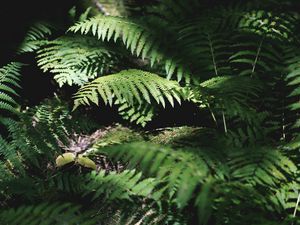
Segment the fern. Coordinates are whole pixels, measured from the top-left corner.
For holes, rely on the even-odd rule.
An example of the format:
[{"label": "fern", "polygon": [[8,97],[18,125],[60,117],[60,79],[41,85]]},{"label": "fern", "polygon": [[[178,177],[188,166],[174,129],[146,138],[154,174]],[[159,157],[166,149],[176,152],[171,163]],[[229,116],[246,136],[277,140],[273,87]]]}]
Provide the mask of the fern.
[{"label": "fern", "polygon": [[291,41],[295,40],[294,32],[297,22],[297,16],[294,14],[288,15],[284,13],[269,12],[262,10],[253,10],[253,11],[246,13],[241,20],[239,26],[241,29],[264,36],[281,40],[286,40]]},{"label": "fern", "polygon": [[300,72],[299,67],[299,52],[294,50],[295,49],[291,47],[286,49],[284,56],[285,56],[284,61],[283,69],[284,77],[287,87],[286,92],[287,97],[285,100],[286,113],[285,122],[284,126],[286,127],[286,133],[290,133],[293,138],[298,136],[299,121],[300,122],[298,114],[300,108],[298,98],[299,100],[299,76]]},{"label": "fern", "polygon": [[[0,178],[0,186],[1,190],[5,190],[7,188],[6,184],[12,181],[15,180],[15,171],[18,171],[19,174],[24,174],[24,166],[22,162],[22,159],[16,155],[17,151],[16,147],[14,145],[0,137],[0,145],[1,143],[0,151],[0,155],[2,159],[0,165],[0,169],[1,173]],[[8,194],[4,191],[0,194],[1,198],[2,196],[7,197]]]},{"label": "fern", "polygon": [[105,176],[105,172],[101,170],[99,174],[92,173],[89,178],[89,182],[86,183],[84,194],[90,194],[94,189],[96,193],[93,193],[93,199],[103,198],[109,201],[118,200],[132,200],[132,196],[139,197],[143,197],[152,198],[155,194],[154,190],[158,182],[154,179],[150,178],[142,180],[141,178],[142,174],[140,173],[136,173],[134,170],[130,171],[126,170],[118,174],[113,172]]},{"label": "fern", "polygon": [[[141,224],[221,224],[290,225],[299,223],[299,134],[299,61],[298,42],[299,14],[295,11],[297,4],[291,1],[249,1],[242,3],[235,1],[214,2],[198,0],[163,0],[150,3],[129,3],[143,7],[143,11],[124,7],[128,1],[122,1],[122,13],[113,5],[104,11],[124,17],[101,15],[89,18],[95,11],[89,9],[79,17],[79,22],[67,29],[70,33],[57,37],[46,24],[31,27],[19,53],[36,52],[38,65],[43,71],[54,74],[54,80],[60,85],[81,86],[74,96],[74,107],[106,104],[115,107],[121,116],[129,122],[144,126],[153,119],[161,106],[176,106],[184,100],[194,126],[172,127],[178,120],[168,128],[164,127],[152,130],[135,131],[121,126],[101,127],[94,121],[86,119],[92,107],[71,113],[61,99],[46,100],[41,105],[24,110],[17,121],[3,117],[0,121],[7,129],[5,136],[0,136],[0,219],[3,224]],[[0,108],[5,114],[18,111],[16,98],[18,89],[20,64],[12,63],[0,69]],[[63,159],[64,153],[71,154],[74,160],[69,163],[57,164],[57,159]],[[94,164],[89,167],[78,161],[84,157]],[[70,12],[74,21],[77,13],[74,8]],[[70,89],[63,89],[63,97],[68,96]]]},{"label": "fern", "polygon": [[151,65],[158,61],[164,60],[165,64],[165,68],[168,78],[171,78],[173,74],[177,74],[177,78],[179,82],[183,77],[188,81],[190,80],[190,72],[186,67],[182,66],[182,62],[177,62],[177,60],[166,56],[170,49],[165,49],[164,42],[159,39],[157,35],[142,24],[131,21],[127,19],[118,17],[106,16],[99,15],[88,20],[80,22],[69,28],[69,31],[75,32],[81,32],[81,34],[86,34],[91,31],[93,36],[97,36],[98,39],[110,41],[112,38],[115,42],[119,39],[122,40],[123,44],[134,54],[139,57],[141,56],[143,60],[147,57],[150,58]]},{"label": "fern", "polygon": [[76,108],[80,105],[88,105],[92,102],[98,105],[99,103],[99,97],[101,97],[105,104],[113,105],[113,99],[117,99],[122,102],[124,98],[132,106],[135,102],[141,104],[144,102],[151,103],[151,97],[159,104],[165,105],[167,100],[174,107],[174,101],[181,102],[179,93],[180,87],[177,82],[167,80],[155,74],[139,70],[131,70],[119,71],[119,73],[98,78],[80,89],[74,96],[74,108]]},{"label": "fern", "polygon": [[289,177],[293,177],[297,171],[297,168],[291,160],[278,151],[271,149],[260,149],[259,151],[255,150],[250,150],[246,152],[239,151],[230,155],[230,160],[229,165],[232,172],[232,178],[240,180],[242,182],[246,182],[252,185],[258,184],[270,187],[275,187],[282,182],[286,182]]},{"label": "fern", "polygon": [[40,22],[35,24],[30,27],[23,41],[18,50],[18,53],[21,54],[31,52],[33,52],[39,49],[43,44],[47,42],[45,39],[52,34],[52,29],[54,29],[52,25],[49,24],[44,22]]},{"label": "fern", "polygon": [[0,216],[2,224],[26,224],[30,225],[39,224],[56,224],[61,223],[90,225],[95,224],[95,219],[90,218],[89,214],[82,214],[80,211],[81,207],[70,203],[61,203],[43,203],[35,205],[27,206],[22,206],[16,209],[1,210]]},{"label": "fern", "polygon": [[[253,103],[261,90],[261,85],[259,81],[245,77],[236,77],[225,76],[221,77],[215,77],[201,83],[200,86],[193,87],[191,94],[186,98],[195,103],[201,108],[205,108],[209,111],[216,126],[222,126],[227,135],[226,139],[230,140],[229,136],[237,134],[236,138],[240,134],[245,135],[237,142],[245,143],[246,138],[251,142],[255,140],[255,138],[248,138],[251,134],[249,133],[254,131],[256,137],[265,135],[264,133],[259,131],[262,124],[265,118],[265,113],[260,113],[258,117]],[[241,129],[240,126],[246,126],[247,131]],[[234,127],[239,127],[239,130],[234,130]],[[244,124],[246,125],[239,125]]]},{"label": "fern", "polygon": [[112,53],[105,48],[100,46],[93,38],[71,37],[63,37],[52,41],[48,41],[42,45],[41,49],[38,52],[38,64],[44,72],[49,71],[55,74],[54,78],[60,86],[67,84],[70,86],[74,84],[80,86],[81,86],[90,80],[108,71],[115,64],[112,61],[114,57]]},{"label": "fern", "polygon": [[230,66],[228,63],[228,59],[232,53],[232,49],[230,47],[231,43],[231,39],[227,36],[228,31],[216,31],[213,22],[208,24],[204,23],[203,18],[197,18],[185,21],[184,21],[175,27],[178,34],[177,41],[181,46],[183,56],[189,58],[191,61],[189,65],[192,69],[191,69],[193,76],[199,75],[201,81],[216,76],[225,76],[231,74]]},{"label": "fern", "polygon": [[20,80],[20,70],[22,65],[21,63],[13,62],[1,68],[0,69],[0,110],[4,110],[12,113],[16,113],[18,112],[17,107],[18,105],[14,98],[15,96],[19,96],[15,90],[16,88],[20,88],[19,82]]},{"label": "fern", "polygon": [[[166,194],[183,210],[192,199],[200,211],[206,208],[217,207],[218,210],[226,207],[227,201],[231,198],[231,204],[236,201],[250,201],[243,198],[250,193],[253,199],[249,204],[260,205],[260,210],[266,210],[272,212],[276,210],[282,211],[281,203],[272,201],[274,193],[281,185],[294,177],[297,170],[293,162],[279,152],[272,149],[265,148],[249,151],[237,151],[226,153],[221,157],[210,160],[213,155],[209,155],[207,151],[198,148],[193,151],[187,148],[183,151],[175,150],[161,146],[150,145],[147,143],[133,143],[125,145],[119,145],[111,147],[94,149],[94,153],[104,153],[111,157],[116,161],[128,162],[128,168],[140,168],[147,176],[156,177],[166,185],[162,190],[165,196]],[[262,185],[270,190],[264,192],[264,198],[259,189],[255,188]],[[226,193],[222,192],[223,188],[228,189],[228,197],[221,197]],[[208,212],[203,214],[208,217]],[[201,220],[208,220],[203,217]],[[226,179],[230,179],[230,184]],[[191,197],[196,195],[196,199]]]},{"label": "fern", "polygon": [[[184,207],[190,200],[199,182],[204,179],[205,175],[208,171],[207,167],[201,159],[194,155],[179,151],[172,151],[171,149],[160,146],[150,146],[146,143],[134,143],[125,145],[107,148],[100,148],[95,152],[102,152],[117,160],[128,161],[130,167],[134,168],[138,165],[146,174],[158,177],[161,180],[167,182],[166,186],[170,193],[176,192],[175,200],[179,207]],[[161,190],[164,191],[165,187]]]},{"label": "fern", "polygon": [[292,217],[295,217],[295,219],[300,211],[299,204],[299,191],[300,189],[299,182],[291,182],[289,183],[288,183],[278,190],[276,191],[276,195],[274,196],[273,201],[279,202],[279,204],[286,212],[288,214]]},{"label": "fern", "polygon": [[124,100],[121,102],[117,101],[115,104],[119,105],[118,111],[119,115],[121,115],[123,119],[127,120],[131,123],[135,122],[137,125],[141,125],[142,127],[146,126],[147,123],[151,121],[154,116],[154,111],[155,111],[154,107],[148,104],[133,106],[132,106],[129,104]]},{"label": "fern", "polygon": [[[232,55],[229,59],[232,66],[240,75],[245,75],[252,76],[257,75],[264,74],[268,71],[272,71],[272,65],[275,65],[280,62],[280,57],[278,51],[274,45],[276,46],[276,44],[270,41],[266,41],[266,37],[264,36],[260,37],[252,34],[246,33],[247,34],[237,35],[235,41],[237,44],[232,45],[232,48],[235,49],[236,53]],[[247,40],[242,40],[247,37]]]},{"label": "fern", "polygon": [[160,224],[165,224],[168,219],[165,211],[161,211],[157,206],[160,200],[158,199],[154,199],[157,188],[160,182],[153,178],[143,178],[142,174],[138,173],[134,170],[126,170],[116,173],[117,172],[106,173],[103,169],[98,172],[94,171],[85,175],[71,174],[70,173],[56,174],[50,181],[52,187],[60,191],[64,191],[61,193],[75,194],[85,199],[89,199],[91,205],[99,206],[100,203],[103,212],[98,213],[99,221],[107,221],[105,224],[112,224],[108,221],[115,221],[113,223],[129,223],[135,221],[144,224],[151,224],[155,221],[160,221]]}]

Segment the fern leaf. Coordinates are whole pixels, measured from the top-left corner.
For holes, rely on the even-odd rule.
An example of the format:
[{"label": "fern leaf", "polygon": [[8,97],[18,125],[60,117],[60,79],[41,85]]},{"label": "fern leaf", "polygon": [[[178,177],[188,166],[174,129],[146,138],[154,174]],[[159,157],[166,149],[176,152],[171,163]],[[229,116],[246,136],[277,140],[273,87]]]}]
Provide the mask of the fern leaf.
[{"label": "fern leaf", "polygon": [[136,106],[132,106],[129,104],[124,100],[121,102],[117,100],[115,104],[118,105],[119,105],[118,111],[119,115],[121,115],[123,119],[127,120],[132,123],[133,122],[134,122],[138,125],[141,125],[142,127],[146,126],[147,123],[151,121],[154,116],[154,107],[149,104],[145,104]]},{"label": "fern leaf", "polygon": [[111,172],[111,173],[105,176],[105,171],[101,171],[98,173],[94,172],[90,174],[88,178],[89,180],[85,187],[85,194],[90,194],[91,191],[94,192],[93,199],[101,198],[105,198],[110,201],[119,200],[130,200],[133,196],[140,197],[144,197],[151,198],[152,193],[157,184],[156,180],[152,178],[145,179],[141,179],[142,174],[138,173],[134,170],[126,170],[120,173]]},{"label": "fern leaf", "polygon": [[165,106],[165,98],[173,107],[175,99],[180,105],[180,95],[179,93],[180,87],[177,82],[164,79],[155,74],[139,70],[132,69],[130,70],[125,70],[118,73],[101,77],[80,88],[78,92],[74,96],[74,108],[76,108],[80,105],[88,105],[92,102],[98,105],[100,96],[105,104],[113,105],[113,99],[117,99],[122,102],[125,99],[128,104],[133,105],[135,103],[141,104],[144,102],[151,103],[150,95],[158,104]]},{"label": "fern leaf", "polygon": [[[168,79],[172,77],[175,73],[179,82],[183,76],[189,83],[191,72],[172,57],[168,57],[168,51],[171,51],[166,49],[166,45],[162,41],[162,39],[158,38],[155,32],[153,32],[141,23],[137,23],[124,18],[109,16],[98,15],[86,21],[80,22],[69,28],[69,30],[75,33],[79,32],[82,34],[86,34],[90,32],[99,39],[103,41],[109,41],[112,39],[116,42],[117,40],[121,40],[128,50],[129,49],[133,55],[134,54],[138,57],[143,57],[141,59],[150,58],[152,67],[155,62],[165,61],[167,75]],[[168,65],[171,63],[173,66],[170,68]]]},{"label": "fern leaf", "polygon": [[[146,175],[154,176],[165,182],[170,193],[169,197],[173,198],[171,193],[176,192],[175,200],[179,207],[184,207],[190,201],[195,190],[198,184],[200,184],[208,170],[206,163],[196,156],[183,151],[173,151],[172,149],[157,145],[150,145],[147,143],[130,143],[132,144],[113,146],[115,147],[99,148],[96,151],[107,154],[115,160],[121,160],[129,163],[129,167],[136,168],[137,165]],[[161,195],[166,188],[162,188],[162,193],[156,193]]]},{"label": "fern leaf", "polygon": [[287,181],[287,175],[293,176],[293,174],[297,172],[297,169],[293,162],[281,153],[272,149],[263,149],[259,150],[255,150],[244,152],[238,152],[231,155],[231,159],[229,163],[230,167],[232,171],[232,176],[242,182],[246,182],[252,185],[258,184],[264,186],[275,187],[282,181]]},{"label": "fern leaf", "polygon": [[239,27],[240,29],[253,32],[262,36],[266,36],[273,39],[286,40],[291,41],[296,38],[293,34],[297,23],[297,19],[295,16],[284,13],[270,12],[262,10],[254,10],[244,14],[243,18],[240,20]]},{"label": "fern leaf", "polygon": [[22,206],[18,208],[14,209],[3,210],[0,212],[0,216],[2,224],[9,224],[14,225],[25,224],[29,225],[42,224],[48,225],[52,224],[65,223],[72,225],[78,224],[79,223],[83,225],[90,225],[95,224],[96,220],[89,218],[88,214],[85,215],[80,213],[80,206],[69,203],[43,203],[35,205],[30,205]]},{"label": "fern leaf", "polygon": [[276,192],[275,196],[273,196],[273,201],[274,201],[278,202],[281,207],[289,213],[292,217],[296,217],[296,216],[300,211],[299,203],[300,195],[299,189],[300,191],[300,186],[299,181],[293,181],[295,182],[288,183],[284,185],[279,189]]},{"label": "fern leaf", "polygon": [[19,48],[18,51],[19,54],[31,52],[33,52],[40,48],[43,44],[47,42],[47,37],[51,35],[52,33],[53,26],[50,25],[50,24],[42,22],[34,24],[30,27],[25,37],[23,42]]},{"label": "fern leaf", "polygon": [[99,46],[99,43],[93,38],[69,37],[62,37],[55,40],[45,42],[38,52],[38,64],[43,71],[49,71],[55,74],[54,78],[60,86],[67,84],[71,87],[73,84],[81,86],[90,80],[108,71],[115,64],[112,63],[113,53],[108,50],[105,46]]},{"label": "fern leaf", "polygon": [[0,69],[0,109],[13,113],[17,113],[16,105],[17,106],[18,105],[13,97],[18,96],[18,95],[15,90],[16,88],[20,88],[19,84],[20,78],[20,72],[19,74],[22,65],[21,63],[13,62],[1,68]]}]

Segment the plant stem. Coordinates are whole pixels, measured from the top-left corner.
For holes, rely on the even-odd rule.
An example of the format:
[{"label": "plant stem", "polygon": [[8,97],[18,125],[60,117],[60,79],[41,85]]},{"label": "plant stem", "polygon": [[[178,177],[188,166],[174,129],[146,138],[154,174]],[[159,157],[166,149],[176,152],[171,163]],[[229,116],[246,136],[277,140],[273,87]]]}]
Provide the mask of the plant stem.
[{"label": "plant stem", "polygon": [[252,78],[255,71],[259,56],[261,52],[263,42],[265,38],[265,37],[264,35],[259,44],[259,45],[255,59],[253,63],[252,72],[251,71],[251,76]]},{"label": "plant stem", "polygon": [[207,34],[208,38],[210,49],[211,54],[214,68],[215,74],[215,76],[218,76],[217,64],[216,64],[214,52],[213,46],[209,33],[208,36]]},{"label": "plant stem", "polygon": [[296,204],[293,215],[293,217],[296,217],[297,211],[300,201],[300,192],[299,192]]},{"label": "plant stem", "polygon": [[224,110],[222,112],[223,121],[225,134],[226,132],[226,135],[228,131],[227,130],[226,120]]},{"label": "plant stem", "polygon": [[92,0],[92,1],[97,9],[102,13],[105,15],[109,15],[108,11],[107,13],[104,7],[99,1],[100,0]]}]

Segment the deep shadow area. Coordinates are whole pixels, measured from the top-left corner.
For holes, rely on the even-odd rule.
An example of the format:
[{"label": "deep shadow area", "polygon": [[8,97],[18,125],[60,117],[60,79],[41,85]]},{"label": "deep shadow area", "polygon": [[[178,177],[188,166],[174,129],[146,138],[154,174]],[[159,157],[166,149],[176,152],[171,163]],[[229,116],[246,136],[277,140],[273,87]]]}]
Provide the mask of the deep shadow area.
[{"label": "deep shadow area", "polygon": [[74,0],[53,0],[49,1],[29,0],[27,1],[5,1],[5,4],[1,4],[0,15],[0,26],[2,31],[0,37],[0,66],[5,65],[13,61],[18,61],[26,64],[22,70],[22,79],[21,84],[22,90],[19,91],[21,97],[20,101],[23,106],[32,106],[37,104],[46,98],[51,97],[58,87],[52,80],[53,76],[48,74],[42,74],[41,70],[36,67],[36,60],[33,54],[27,54],[20,56],[15,53],[23,40],[29,27],[33,24],[40,21],[50,22],[54,24],[58,27],[63,26],[69,23],[67,16],[69,9],[77,2]]},{"label": "deep shadow area", "polygon": [[0,42],[0,65],[3,65],[13,60],[14,60],[16,50],[18,46],[23,39],[26,32],[29,26],[33,23],[37,21],[48,21],[60,23],[62,21],[66,21],[66,15],[68,11],[76,2],[75,0],[45,0],[40,1],[38,0],[28,0],[26,1],[5,1],[1,4],[0,15],[0,25],[1,29]]}]

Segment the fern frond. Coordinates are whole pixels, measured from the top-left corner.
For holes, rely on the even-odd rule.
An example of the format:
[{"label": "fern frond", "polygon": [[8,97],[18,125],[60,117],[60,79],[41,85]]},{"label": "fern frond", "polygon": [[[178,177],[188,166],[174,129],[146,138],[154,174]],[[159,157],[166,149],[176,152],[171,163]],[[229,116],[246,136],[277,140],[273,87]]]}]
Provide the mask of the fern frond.
[{"label": "fern frond", "polygon": [[81,193],[84,189],[84,185],[87,180],[84,175],[79,175],[64,171],[57,171],[54,176],[51,176],[44,184],[45,186],[50,188],[54,191],[61,192],[65,194],[66,194],[73,193],[71,194]]},{"label": "fern frond", "polygon": [[[284,63],[286,67],[285,66],[285,71],[284,71],[286,74],[285,80],[289,83],[287,85],[293,88],[291,92],[288,97],[298,97],[299,95],[299,88],[298,86],[300,82],[299,81],[300,72],[299,59],[299,53],[298,51],[294,51],[291,46],[285,53],[286,53],[285,61]],[[297,110],[300,108],[300,106],[298,102],[296,102],[288,106],[292,111]]]},{"label": "fern frond", "polygon": [[20,88],[19,82],[20,80],[20,70],[23,64],[15,62],[13,62],[1,68],[0,69],[0,110],[4,110],[13,113],[17,113],[17,109],[16,108],[18,104],[17,103],[14,98],[15,96],[19,96],[15,90],[16,88]]},{"label": "fern frond", "polygon": [[127,120],[132,123],[133,122],[137,124],[137,125],[141,125],[142,127],[146,126],[147,123],[151,121],[154,116],[154,107],[149,104],[144,104],[135,106],[128,104],[125,100],[121,102],[117,101],[115,104],[119,105],[118,111],[119,115],[121,115],[123,119]]},{"label": "fern frond", "polygon": [[51,136],[49,136],[49,140],[51,137],[61,141],[61,142],[65,142],[71,130],[70,122],[71,116],[69,115],[69,111],[66,105],[56,99],[52,100],[47,100],[43,102],[39,105],[32,108],[27,111],[25,117],[24,115],[24,120],[27,120],[32,126],[36,130],[40,130],[41,134],[45,132],[51,132]]},{"label": "fern frond", "polygon": [[[17,152],[18,150],[15,145],[5,140],[0,136],[0,157],[1,155],[0,169],[1,173],[0,178],[0,189],[4,190],[5,189],[7,188],[6,182],[8,182],[15,179],[16,175],[15,172],[17,171],[18,174],[23,174],[24,170],[24,166],[20,157],[18,157]],[[7,195],[6,191],[2,191],[1,195],[7,196]]]},{"label": "fern frond", "polygon": [[156,177],[160,180],[166,182],[166,187],[161,189],[160,196],[166,188],[169,190],[170,197],[172,198],[174,192],[175,201],[179,207],[185,207],[191,199],[198,184],[201,183],[208,172],[208,168],[205,162],[200,158],[193,154],[190,154],[184,151],[175,151],[169,148],[157,145],[146,143],[129,143],[131,144],[118,145],[113,147],[99,148],[96,151],[104,153],[111,157],[116,161],[120,160],[124,162],[128,162],[130,168],[136,168],[137,166],[147,175]]},{"label": "fern frond", "polygon": [[300,186],[299,181],[297,182],[291,182],[286,184],[281,188],[277,190],[275,196],[274,194],[273,201],[279,202],[278,203],[287,213],[293,217],[296,217],[300,211],[300,205],[299,207],[300,199]]},{"label": "fern frond", "polygon": [[[39,168],[39,169],[45,167],[45,160],[54,161],[58,154],[61,154],[63,150],[63,146],[68,145],[72,134],[75,132],[82,132],[81,123],[83,123],[82,119],[76,119],[75,124],[66,106],[57,100],[55,101],[51,101],[45,102],[40,105],[26,111],[20,115],[20,121],[16,121],[9,119],[2,119],[1,121],[6,127],[8,131],[10,140],[12,139],[9,143],[9,148],[2,151],[12,152],[4,159],[12,161],[14,158],[19,159],[15,162],[11,162],[12,167],[18,167],[19,161],[23,164],[27,166]],[[87,127],[87,120],[84,122]]]},{"label": "fern frond", "polygon": [[[248,223],[258,225],[268,224],[273,225],[279,224],[286,225],[290,223],[284,223],[283,219],[280,219],[274,216],[274,218],[269,218],[268,215],[273,215],[274,211],[275,213],[274,207],[278,206],[277,204],[269,200],[270,197],[273,197],[274,193],[268,189],[264,189],[264,191],[260,194],[259,188],[255,188],[251,186],[243,184],[239,182],[229,181],[231,182],[214,183],[213,189],[214,189],[215,204],[214,206],[217,210],[214,211],[213,217],[216,218],[219,223],[223,223],[221,221],[227,220],[231,224],[246,224]],[[253,209],[246,215],[242,214],[243,211],[250,209]]]},{"label": "fern frond", "polygon": [[128,104],[133,105],[136,103],[141,104],[144,102],[151,104],[151,97],[159,104],[165,105],[167,100],[173,107],[176,100],[180,104],[181,101],[179,92],[180,88],[177,82],[167,80],[155,74],[149,72],[132,69],[130,70],[125,70],[115,74],[105,76],[98,78],[79,89],[79,90],[74,96],[74,108],[76,108],[80,105],[88,105],[92,102],[98,105],[99,103],[99,97],[103,100],[105,104],[113,105],[113,99],[117,99],[122,102],[125,99]]},{"label": "fern frond", "polygon": [[89,214],[84,214],[80,212],[81,208],[80,206],[69,203],[63,203],[57,202],[59,203],[43,203],[35,205],[27,205],[14,209],[1,210],[0,213],[1,223],[4,225],[29,225],[44,224],[46,225],[64,223],[72,225],[80,224],[85,225],[90,225],[95,224],[96,220],[91,218]]},{"label": "fern frond", "polygon": [[78,37],[62,37],[55,40],[44,43],[38,52],[38,65],[44,72],[49,71],[55,74],[54,78],[60,86],[67,84],[71,87],[73,84],[81,86],[90,80],[104,73],[108,72],[110,68],[114,66],[115,62],[113,62],[114,54],[108,50],[105,46],[101,46],[94,38],[85,38],[76,36]]},{"label": "fern frond", "polygon": [[232,52],[231,45],[231,38],[227,37],[227,33],[223,31],[211,31],[213,26],[211,23],[205,24],[202,17],[198,19],[190,20],[186,21],[176,27],[178,34],[177,41],[180,43],[182,51],[182,57],[190,58],[190,67],[192,68],[193,74],[198,74],[202,80],[217,76],[226,76],[231,74],[231,69],[228,60]]},{"label": "fern frond", "polygon": [[157,186],[158,182],[153,178],[142,179],[142,174],[138,173],[134,170],[125,170],[120,173],[112,172],[105,176],[105,171],[102,170],[98,173],[93,173],[89,175],[89,181],[86,183],[85,188],[84,195],[89,194],[93,191],[93,199],[105,199],[109,201],[120,200],[130,200],[134,197],[144,197],[151,198],[155,194],[154,190]]},{"label": "fern frond", "polygon": [[52,33],[53,26],[49,24],[44,22],[40,22],[35,24],[30,27],[25,37],[23,42],[20,46],[18,50],[18,54],[33,52],[40,48],[41,46],[47,42],[47,37],[51,35]]},{"label": "fern frond", "polygon": [[232,172],[232,178],[253,185],[257,184],[265,186],[272,187],[276,188],[281,182],[286,182],[289,178],[294,176],[297,171],[297,167],[295,165],[287,156],[283,155],[280,151],[266,148],[264,149],[243,151],[239,151],[234,153],[230,155],[229,165]]},{"label": "fern frond", "polygon": [[239,24],[239,28],[243,30],[252,32],[262,36],[266,36],[273,39],[286,40],[290,41],[295,40],[295,29],[298,23],[296,15],[283,13],[279,13],[262,10],[255,10],[245,13]]},{"label": "fern frond", "polygon": [[265,36],[259,36],[249,33],[243,33],[240,35],[236,35],[234,38],[234,42],[238,44],[232,44],[232,48],[235,53],[229,58],[232,67],[234,71],[241,75],[247,75],[252,77],[255,75],[263,75],[276,68],[271,68],[275,65],[279,65],[281,60],[278,47],[279,45],[269,39]]},{"label": "fern frond", "polygon": [[[257,117],[257,113],[255,108],[253,102],[258,96],[262,89],[259,80],[241,76],[237,77],[231,76],[225,76],[221,77],[215,77],[203,82],[198,86],[192,88],[192,93],[188,100],[196,103],[200,108],[208,108],[217,127],[221,122],[224,128],[226,134],[233,126],[239,127],[238,123],[243,122],[257,130],[264,118],[264,113],[260,113],[260,117]],[[227,126],[230,119],[231,127]]]},{"label": "fern frond", "polygon": [[78,23],[68,29],[75,33],[79,32],[82,34],[86,34],[91,32],[93,36],[96,36],[103,41],[110,41],[112,38],[115,42],[120,39],[126,47],[126,48],[130,50],[132,54],[136,55],[138,57],[142,57],[142,59],[149,58],[152,66],[155,62],[164,61],[166,72],[169,79],[175,74],[177,74],[177,78],[179,82],[183,77],[188,81],[190,80],[190,72],[188,69],[181,65],[183,63],[172,57],[168,57],[168,52],[173,49],[166,49],[166,45],[159,36],[154,32],[150,30],[143,24],[134,22],[124,18],[109,16],[105,16],[99,15],[88,20]]}]

